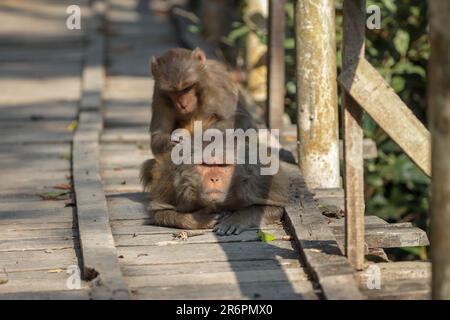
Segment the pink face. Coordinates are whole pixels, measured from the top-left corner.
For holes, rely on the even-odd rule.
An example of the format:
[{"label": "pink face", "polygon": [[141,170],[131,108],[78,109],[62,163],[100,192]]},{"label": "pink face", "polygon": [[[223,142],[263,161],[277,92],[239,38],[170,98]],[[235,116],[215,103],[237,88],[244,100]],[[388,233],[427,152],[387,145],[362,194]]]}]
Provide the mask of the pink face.
[{"label": "pink face", "polygon": [[204,200],[210,202],[219,203],[224,202],[229,190],[231,183],[235,167],[231,165],[200,165],[196,166],[196,169],[200,174]]},{"label": "pink face", "polygon": [[195,85],[192,85],[182,90],[178,91],[173,91],[167,92],[168,97],[169,97],[176,109],[178,113],[183,114],[189,114],[193,112],[196,108],[198,100]]}]

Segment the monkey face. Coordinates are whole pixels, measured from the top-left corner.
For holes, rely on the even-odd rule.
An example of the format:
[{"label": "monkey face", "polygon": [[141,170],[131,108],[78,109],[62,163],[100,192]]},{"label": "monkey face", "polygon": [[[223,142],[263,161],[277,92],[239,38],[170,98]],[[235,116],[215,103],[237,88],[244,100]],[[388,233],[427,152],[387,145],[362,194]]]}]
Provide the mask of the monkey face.
[{"label": "monkey face", "polygon": [[177,48],[168,51],[159,58],[152,57],[151,62],[151,69],[157,85],[163,93],[172,103],[176,112],[181,115],[188,115],[194,112],[197,108],[198,99],[197,88],[202,76],[206,61],[204,53],[199,48],[193,51]]},{"label": "monkey face", "polygon": [[170,99],[174,106],[176,110],[179,114],[184,115],[190,114],[195,111],[198,102],[196,90],[196,83],[190,84],[182,90],[175,91],[171,91],[167,92],[167,95]]},{"label": "monkey face", "polygon": [[204,201],[208,203],[221,204],[225,201],[229,192],[232,179],[235,167],[231,165],[207,165],[203,164],[195,167],[195,168],[199,174],[202,190],[201,197]]}]

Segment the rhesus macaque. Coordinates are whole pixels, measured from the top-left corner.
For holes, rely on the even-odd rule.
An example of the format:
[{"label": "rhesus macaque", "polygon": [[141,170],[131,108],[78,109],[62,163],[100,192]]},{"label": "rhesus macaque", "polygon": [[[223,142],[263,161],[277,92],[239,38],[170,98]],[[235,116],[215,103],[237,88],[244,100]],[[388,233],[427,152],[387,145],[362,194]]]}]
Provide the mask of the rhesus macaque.
[{"label": "rhesus macaque", "polygon": [[175,129],[180,128],[193,119],[199,120],[214,118],[216,123],[214,127],[221,129],[242,129],[255,128],[255,124],[245,107],[245,100],[239,92],[238,85],[220,62],[206,59],[204,52],[198,48],[193,51],[177,48],[168,51],[158,58],[152,57],[150,63],[153,76],[155,80],[155,86],[152,104],[152,117],[150,125],[151,139],[151,150],[155,156],[159,155],[171,150],[175,142],[171,142],[171,134]]},{"label": "rhesus macaque", "polygon": [[150,191],[150,204],[149,208],[152,224],[164,226],[192,229],[214,228],[215,232],[220,235],[240,234],[244,229],[275,223],[281,219],[287,199],[287,189],[288,179],[282,171],[273,176],[260,175],[257,165],[194,164],[175,166],[167,156],[145,162],[142,168],[141,177],[145,189]]}]

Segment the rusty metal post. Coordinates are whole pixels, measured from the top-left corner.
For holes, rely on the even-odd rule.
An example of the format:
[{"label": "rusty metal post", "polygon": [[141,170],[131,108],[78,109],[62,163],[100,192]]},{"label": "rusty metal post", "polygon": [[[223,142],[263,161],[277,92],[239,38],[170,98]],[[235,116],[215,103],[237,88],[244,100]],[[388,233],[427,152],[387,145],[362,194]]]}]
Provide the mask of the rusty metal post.
[{"label": "rusty metal post", "polygon": [[339,157],[338,117],[336,70],[335,12],[334,0],[297,0],[295,14],[297,56],[296,54],[298,123],[299,155],[299,164],[302,170],[306,182],[310,188],[340,188]]}]

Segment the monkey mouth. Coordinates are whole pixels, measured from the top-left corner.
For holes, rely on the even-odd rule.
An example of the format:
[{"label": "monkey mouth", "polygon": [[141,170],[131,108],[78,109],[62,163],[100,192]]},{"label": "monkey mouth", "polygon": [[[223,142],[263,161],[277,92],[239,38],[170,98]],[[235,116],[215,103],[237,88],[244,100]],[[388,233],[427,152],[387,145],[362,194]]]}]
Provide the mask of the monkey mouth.
[{"label": "monkey mouth", "polygon": [[211,189],[213,190],[209,190],[205,192],[206,194],[211,195],[219,194],[222,195],[226,193],[221,190],[217,189]]},{"label": "monkey mouth", "polygon": [[205,192],[205,194],[207,201],[211,202],[216,203],[224,201],[224,199],[226,195],[226,193],[220,190],[213,189],[215,190],[209,190]]}]

